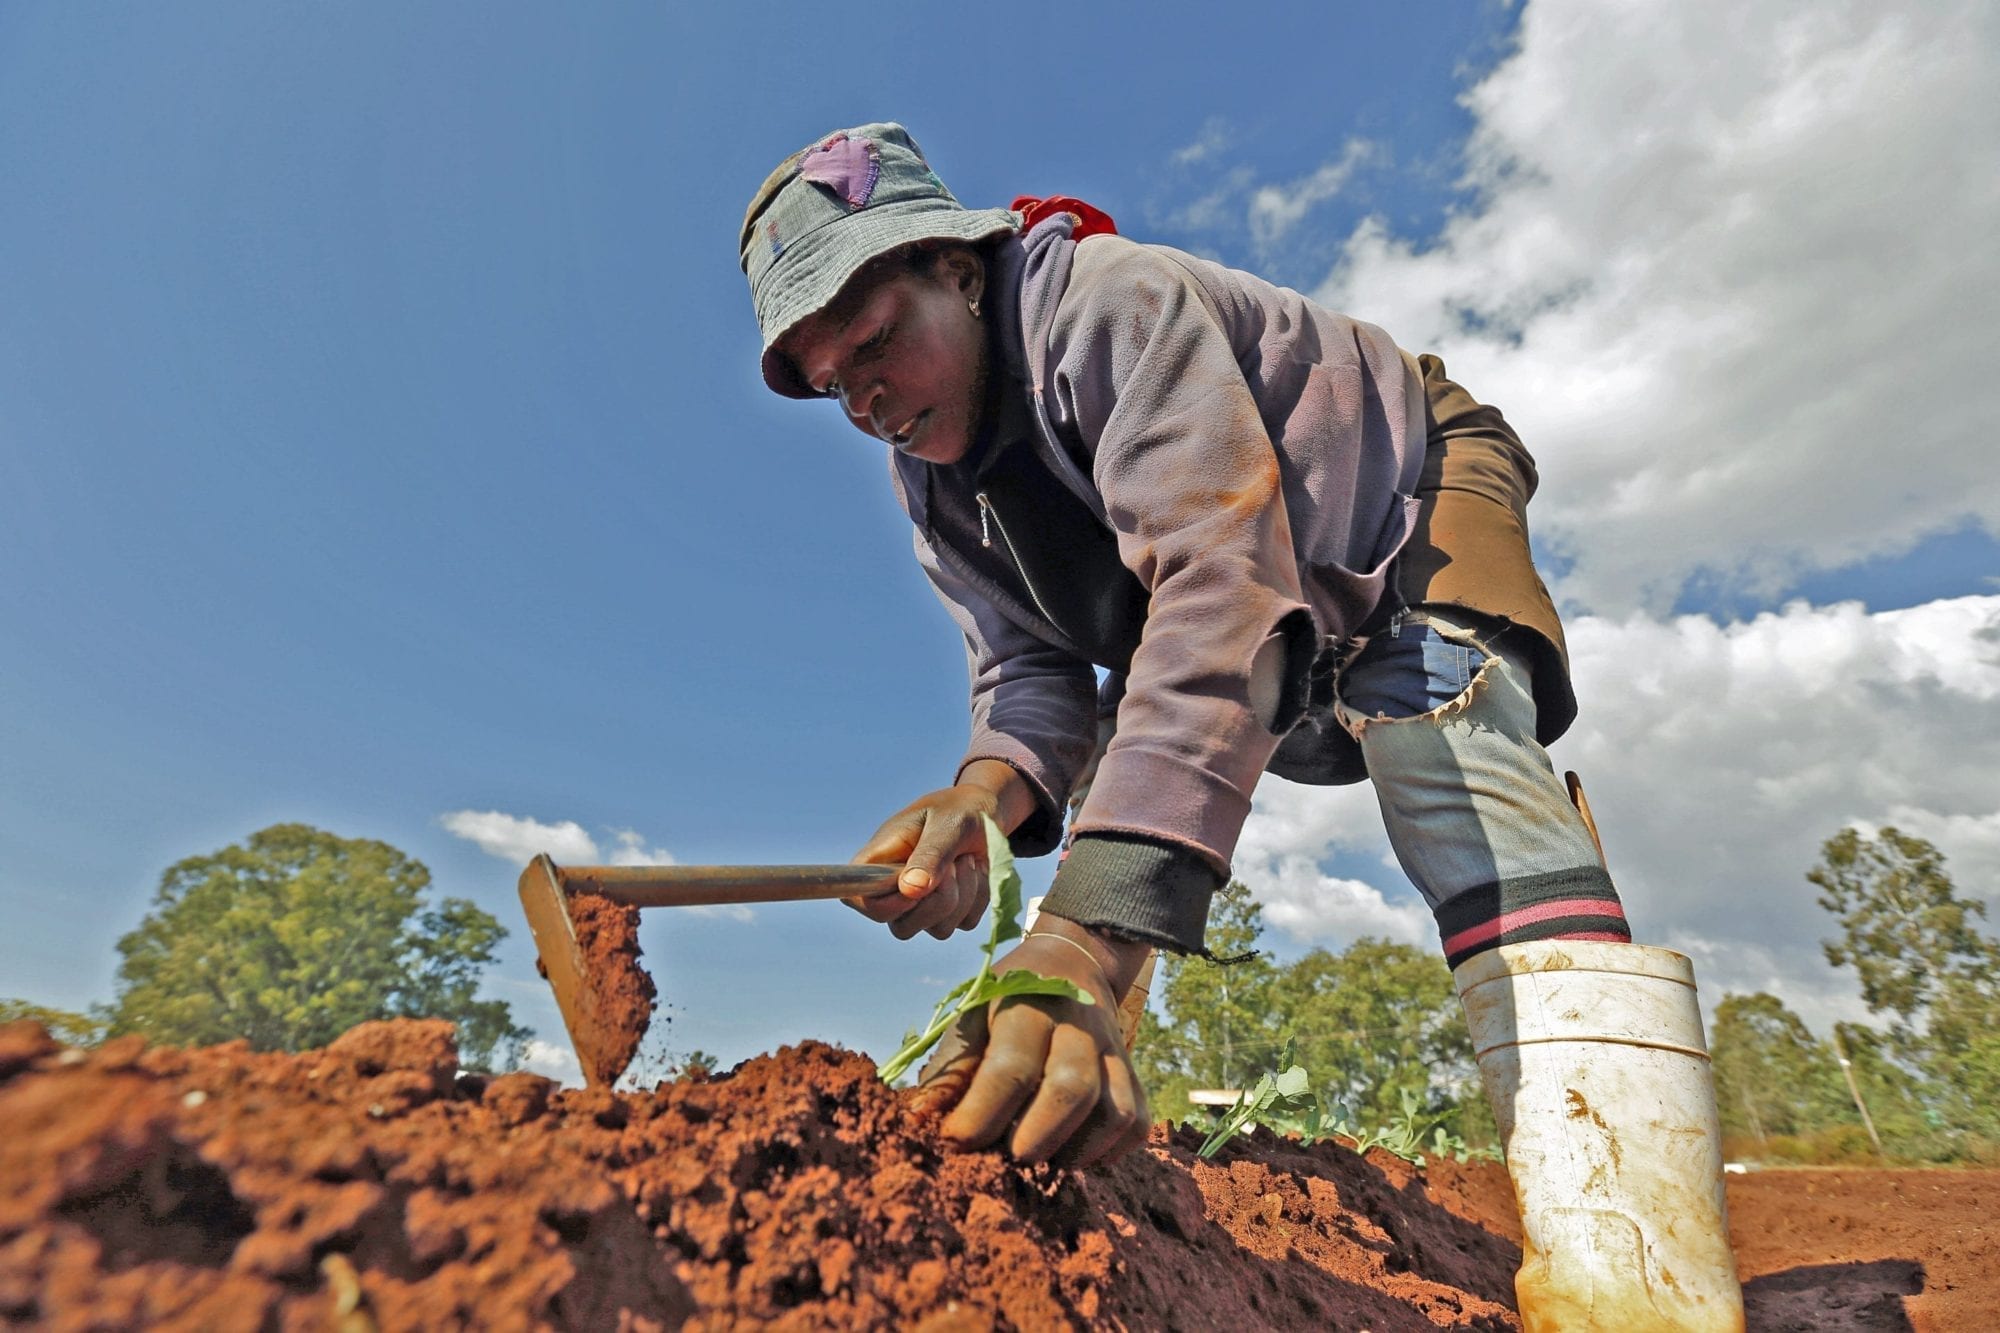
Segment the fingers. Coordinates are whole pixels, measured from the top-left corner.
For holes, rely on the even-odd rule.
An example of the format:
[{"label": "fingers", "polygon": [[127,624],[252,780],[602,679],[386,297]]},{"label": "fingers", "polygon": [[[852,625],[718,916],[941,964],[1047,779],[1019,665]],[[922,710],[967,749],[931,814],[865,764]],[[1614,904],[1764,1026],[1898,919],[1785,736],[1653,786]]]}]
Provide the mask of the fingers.
[{"label": "fingers", "polygon": [[964,1150],[986,1148],[997,1142],[1041,1084],[1055,1023],[1040,1005],[1030,1002],[1002,1002],[990,1020],[991,1036],[985,1052],[961,1100],[940,1127],[943,1134]]},{"label": "fingers", "polygon": [[924,823],[923,811],[912,807],[889,817],[852,859],[852,863],[892,865],[904,862],[921,837]]},{"label": "fingers", "polygon": [[964,921],[969,915],[975,924],[989,895],[987,889],[988,874],[985,866],[974,857],[960,856],[952,862],[956,888],[951,910],[941,913],[939,921],[927,927],[930,934],[940,940],[948,939],[955,931],[967,928]]},{"label": "fingers", "polygon": [[919,1087],[912,1099],[914,1110],[923,1115],[942,1115],[958,1104],[968,1089],[988,1044],[988,1021],[986,1008],[982,1007],[965,1015],[948,1031],[919,1074]]},{"label": "fingers", "polygon": [[986,866],[972,856],[962,856],[955,859],[926,896],[913,900],[903,894],[885,895],[883,905],[894,914],[875,918],[890,921],[892,931],[898,938],[907,939],[925,931],[937,939],[948,939],[968,918],[975,923],[983,913],[983,905],[988,897]]},{"label": "fingers", "polygon": [[908,939],[923,931],[939,938],[948,938],[957,922],[964,915],[963,896],[970,877],[959,872],[959,862],[952,862],[947,872],[924,897],[912,899],[901,893],[886,897],[901,899],[906,906],[891,923],[891,930],[898,938]]},{"label": "fingers", "polygon": [[941,939],[979,922],[987,898],[984,825],[955,789],[926,796],[885,822],[853,858],[855,864],[903,864],[895,893],[843,900],[874,921],[889,924],[897,938],[908,939],[923,931]]},{"label": "fingers", "polygon": [[925,818],[921,834],[908,854],[898,887],[905,896],[922,897],[933,893],[939,885],[951,881],[956,875],[956,863],[966,857],[983,857],[985,838],[983,825],[977,820],[948,814],[932,814]]},{"label": "fingers", "polygon": [[1085,1166],[1113,1158],[1145,1140],[1148,1112],[1145,1094],[1121,1050],[1105,1048],[1105,1034],[1086,1021],[1057,1021],[1047,1001],[1017,1000],[996,1005],[982,1052],[975,1046],[961,1046],[926,1073],[926,1085],[938,1084],[931,1106],[943,1107],[951,1096],[957,1102],[940,1127],[943,1134],[964,1150],[991,1147],[1005,1138],[1010,1155],[1027,1165],[1055,1159],[1066,1165]]},{"label": "fingers", "polygon": [[1103,1085],[1095,1115],[1086,1125],[1083,1133],[1072,1141],[1070,1146],[1056,1155],[1055,1161],[1078,1169],[1113,1160],[1145,1140],[1150,1125],[1149,1108],[1144,1091],[1127,1060],[1115,1053],[1103,1056]]},{"label": "fingers", "polygon": [[1046,1161],[1070,1141],[1098,1109],[1104,1089],[1104,1058],[1094,1032],[1072,1024],[1055,1028],[1039,1087],[1015,1128],[1010,1140],[1010,1151],[1017,1161],[1030,1164]]},{"label": "fingers", "polygon": [[958,923],[958,930],[968,931],[977,927],[985,914],[989,903],[990,895],[987,882],[990,869],[982,863],[978,868],[978,880],[977,889]]}]

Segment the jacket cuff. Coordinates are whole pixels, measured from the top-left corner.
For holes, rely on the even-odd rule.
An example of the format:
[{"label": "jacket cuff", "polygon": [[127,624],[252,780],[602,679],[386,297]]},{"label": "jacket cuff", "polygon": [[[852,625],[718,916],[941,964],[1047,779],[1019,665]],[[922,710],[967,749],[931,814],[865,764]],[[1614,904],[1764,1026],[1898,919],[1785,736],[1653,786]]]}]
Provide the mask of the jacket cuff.
[{"label": "jacket cuff", "polygon": [[1041,910],[1083,925],[1180,953],[1202,953],[1211,898],[1225,879],[1198,853],[1144,838],[1114,832],[1077,835],[1057,872]]},{"label": "jacket cuff", "polygon": [[[1250,791],[1202,764],[1162,751],[1113,745],[1100,760],[1087,800],[1072,825],[1076,835],[1133,834],[1203,854],[1213,870],[1225,876],[1251,805]],[[1252,783],[1276,744],[1276,738],[1265,735],[1254,768],[1243,762]]]}]

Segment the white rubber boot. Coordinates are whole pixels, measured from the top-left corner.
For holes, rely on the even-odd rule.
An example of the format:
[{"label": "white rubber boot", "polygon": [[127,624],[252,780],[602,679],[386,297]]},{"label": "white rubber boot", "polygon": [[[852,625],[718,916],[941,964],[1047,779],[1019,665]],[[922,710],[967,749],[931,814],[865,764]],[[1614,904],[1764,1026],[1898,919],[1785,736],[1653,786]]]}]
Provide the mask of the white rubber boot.
[{"label": "white rubber boot", "polygon": [[1741,1292],[1728,1242],[1718,1117],[1690,961],[1668,950],[1621,943],[1546,941],[1502,946],[1467,960],[1454,972],[1485,1087],[1496,1117],[1524,1228],[1523,1264],[1515,1284],[1524,1329],[1530,1333],[1690,1331],[1737,1333],[1744,1328]]}]

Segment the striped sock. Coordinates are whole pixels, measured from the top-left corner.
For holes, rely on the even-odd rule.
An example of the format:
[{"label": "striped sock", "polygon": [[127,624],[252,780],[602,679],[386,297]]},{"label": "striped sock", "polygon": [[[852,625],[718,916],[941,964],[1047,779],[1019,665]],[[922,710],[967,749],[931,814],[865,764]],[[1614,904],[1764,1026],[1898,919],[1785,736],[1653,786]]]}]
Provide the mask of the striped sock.
[{"label": "striped sock", "polygon": [[1631,936],[1617,891],[1602,866],[1591,865],[1481,885],[1459,893],[1435,910],[1448,966],[1454,968],[1480,952],[1506,944],[1553,939],[1630,942]]}]

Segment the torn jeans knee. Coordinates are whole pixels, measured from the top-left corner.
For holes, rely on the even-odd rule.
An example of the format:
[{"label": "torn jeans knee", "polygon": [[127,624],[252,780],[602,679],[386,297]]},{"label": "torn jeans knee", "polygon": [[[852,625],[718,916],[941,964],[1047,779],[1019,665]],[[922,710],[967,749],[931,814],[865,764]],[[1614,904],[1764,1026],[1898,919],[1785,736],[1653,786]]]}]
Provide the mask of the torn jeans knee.
[{"label": "torn jeans knee", "polygon": [[1337,720],[1357,742],[1372,724],[1436,720],[1465,710],[1483,687],[1497,659],[1486,643],[1486,630],[1471,619],[1420,608],[1398,613],[1381,633],[1374,635],[1339,669],[1334,710]]},{"label": "torn jeans knee", "polygon": [[1491,620],[1425,606],[1392,622],[1348,661],[1337,684],[1338,718],[1359,743],[1396,858],[1435,912],[1443,912],[1463,896],[1502,886],[1553,883],[1581,873],[1608,885],[1596,847],[1537,737],[1532,655],[1510,648],[1508,636]]}]

